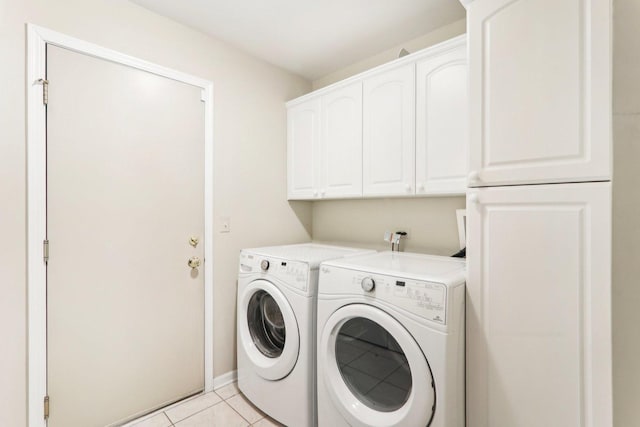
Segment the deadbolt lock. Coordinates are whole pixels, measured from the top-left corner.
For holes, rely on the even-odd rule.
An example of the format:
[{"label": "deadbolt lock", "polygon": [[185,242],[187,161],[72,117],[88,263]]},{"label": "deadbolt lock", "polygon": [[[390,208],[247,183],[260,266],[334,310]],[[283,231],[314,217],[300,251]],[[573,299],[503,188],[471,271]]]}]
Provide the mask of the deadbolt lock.
[{"label": "deadbolt lock", "polygon": [[198,245],[199,241],[198,237],[192,236],[191,236],[189,240],[189,243],[192,247],[196,247]]},{"label": "deadbolt lock", "polygon": [[193,269],[197,268],[200,266],[201,262],[199,258],[195,256],[192,257],[188,259],[188,266],[192,268]]}]

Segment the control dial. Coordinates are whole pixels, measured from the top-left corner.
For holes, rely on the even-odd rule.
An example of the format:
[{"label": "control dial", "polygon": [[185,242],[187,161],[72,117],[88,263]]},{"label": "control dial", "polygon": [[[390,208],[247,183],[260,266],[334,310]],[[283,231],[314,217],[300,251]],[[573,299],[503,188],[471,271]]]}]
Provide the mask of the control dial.
[{"label": "control dial", "polygon": [[265,259],[261,261],[260,266],[263,271],[267,271],[268,270],[270,265],[269,261]]},{"label": "control dial", "polygon": [[375,288],[375,284],[374,280],[370,277],[365,277],[367,278],[362,279],[361,286],[364,291],[368,292],[372,292]]}]

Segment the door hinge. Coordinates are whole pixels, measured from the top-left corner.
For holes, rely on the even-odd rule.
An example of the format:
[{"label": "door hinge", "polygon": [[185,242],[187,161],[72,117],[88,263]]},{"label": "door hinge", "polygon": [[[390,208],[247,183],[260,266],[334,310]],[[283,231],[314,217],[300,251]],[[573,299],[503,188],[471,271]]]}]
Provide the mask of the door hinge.
[{"label": "door hinge", "polygon": [[44,397],[44,418],[46,421],[49,417],[50,409],[50,407],[49,403],[50,399],[48,395]]},{"label": "door hinge", "polygon": [[49,259],[49,241],[47,240],[43,240],[43,258],[45,263],[48,263]]},{"label": "door hinge", "polygon": [[43,86],[43,103],[44,105],[48,105],[48,89],[49,81],[41,78],[37,82]]}]

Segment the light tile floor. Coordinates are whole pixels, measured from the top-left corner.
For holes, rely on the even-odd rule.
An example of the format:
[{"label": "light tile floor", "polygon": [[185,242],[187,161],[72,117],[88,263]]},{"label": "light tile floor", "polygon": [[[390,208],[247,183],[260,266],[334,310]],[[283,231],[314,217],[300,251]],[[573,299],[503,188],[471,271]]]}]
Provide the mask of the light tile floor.
[{"label": "light tile floor", "polygon": [[126,425],[126,427],[242,427],[248,426],[263,427],[283,426],[270,418],[248,401],[239,390],[235,382],[208,393],[191,398],[158,411]]}]

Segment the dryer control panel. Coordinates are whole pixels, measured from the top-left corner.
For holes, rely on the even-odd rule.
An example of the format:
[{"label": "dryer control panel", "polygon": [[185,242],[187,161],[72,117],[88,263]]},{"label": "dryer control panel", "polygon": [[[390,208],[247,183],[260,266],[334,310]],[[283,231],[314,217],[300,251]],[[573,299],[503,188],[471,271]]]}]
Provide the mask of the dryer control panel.
[{"label": "dryer control panel", "polygon": [[239,274],[247,274],[249,273],[262,275],[265,279],[276,279],[280,281],[284,284],[295,289],[305,292],[309,291],[309,267],[307,263],[263,256],[249,253],[241,252],[240,257],[239,270]]},{"label": "dryer control panel", "polygon": [[[443,326],[447,324],[447,312],[449,293],[449,288],[444,284],[392,276],[353,271],[331,266],[321,266],[320,273],[320,294],[325,295],[361,295],[385,302]],[[370,286],[372,280],[373,284],[372,290]]]}]

